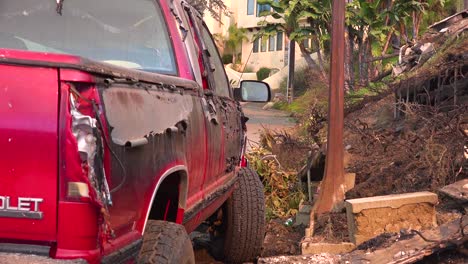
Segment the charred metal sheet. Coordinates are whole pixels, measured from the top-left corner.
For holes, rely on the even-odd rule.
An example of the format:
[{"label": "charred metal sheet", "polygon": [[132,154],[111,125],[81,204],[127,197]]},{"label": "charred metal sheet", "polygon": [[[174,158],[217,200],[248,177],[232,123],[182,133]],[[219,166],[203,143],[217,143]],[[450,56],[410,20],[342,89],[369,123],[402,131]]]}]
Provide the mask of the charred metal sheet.
[{"label": "charred metal sheet", "polygon": [[217,116],[216,108],[213,102],[213,99],[211,98],[202,98],[202,103],[206,118],[212,123],[217,125],[219,122]]},{"label": "charred metal sheet", "polygon": [[462,11],[446,18],[429,26],[429,28],[434,29],[438,31],[442,30],[444,28],[448,27],[448,26],[457,22],[463,19],[468,18],[468,9],[466,9]]},{"label": "charred metal sheet", "polygon": [[143,138],[153,135],[166,133],[167,130],[173,131],[173,128],[182,123],[186,123],[193,109],[193,102],[192,96],[153,90],[142,93],[142,90],[116,86],[103,90],[103,99],[106,109],[106,114],[107,120],[112,129],[110,134],[113,142],[118,145],[123,146],[128,146],[137,141],[141,142]]},{"label": "charred metal sheet", "polygon": [[[110,148],[115,154],[111,156],[111,186],[114,188],[125,181],[124,185],[117,191],[112,193],[114,205],[109,208],[112,228],[122,230],[122,226],[130,230],[133,225],[127,225],[129,221],[139,221],[148,200],[153,193],[154,184],[170,164],[184,165],[190,173],[190,181],[184,180],[179,188],[188,190],[187,197],[195,196],[202,189],[205,172],[206,145],[205,130],[205,119],[200,99],[196,94],[187,92],[182,95],[165,89],[146,89],[116,84],[112,86],[104,85],[98,86],[100,96],[105,114],[106,127],[109,135],[118,130],[127,130],[133,139],[147,138],[148,143],[134,148],[118,145],[109,138]],[[169,116],[174,119],[169,126],[164,127],[157,123],[162,119]],[[123,113],[129,118],[133,119],[128,124],[124,123]],[[181,112],[185,112],[187,117],[176,118]],[[161,128],[158,135],[154,129],[155,124]],[[155,109],[154,104],[158,104],[164,110]],[[137,111],[136,115],[129,115],[125,113]],[[191,111],[184,106],[194,105]],[[180,200],[178,204],[185,204],[186,200]],[[151,134],[146,135],[150,130],[154,130]],[[126,169],[122,170],[121,164]],[[132,197],[131,202],[127,197]]]},{"label": "charred metal sheet", "polygon": [[222,97],[217,97],[215,101],[218,108],[219,117],[222,122],[224,133],[224,142],[230,142],[226,144],[224,149],[225,153],[225,172],[230,172],[234,170],[237,165],[239,165],[242,152],[243,141],[244,135],[243,137],[244,131],[242,125],[242,120],[238,117],[242,115],[240,106],[238,102]]},{"label": "charred metal sheet", "polygon": [[139,139],[134,139],[130,140],[125,143],[125,147],[133,148],[135,147],[139,147],[148,144],[149,142],[147,138],[141,138]]}]

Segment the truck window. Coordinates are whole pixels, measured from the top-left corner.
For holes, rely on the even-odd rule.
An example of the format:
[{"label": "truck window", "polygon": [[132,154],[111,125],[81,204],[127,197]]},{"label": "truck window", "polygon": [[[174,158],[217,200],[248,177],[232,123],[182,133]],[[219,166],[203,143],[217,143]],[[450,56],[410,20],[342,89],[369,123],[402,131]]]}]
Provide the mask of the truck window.
[{"label": "truck window", "polygon": [[201,29],[202,33],[202,37],[205,44],[210,54],[211,58],[210,60],[214,67],[213,78],[214,76],[215,87],[212,89],[215,94],[220,96],[229,97],[230,95],[230,87],[225,73],[224,66],[220,58],[218,51],[212,38],[212,37],[205,25]]},{"label": "truck window", "polygon": [[0,0],[0,48],[6,48],[42,52],[60,53],[76,55],[99,61],[134,69],[176,75],[177,71],[172,44],[159,6],[156,1],[148,0],[68,0],[62,1],[61,16],[55,0]]}]

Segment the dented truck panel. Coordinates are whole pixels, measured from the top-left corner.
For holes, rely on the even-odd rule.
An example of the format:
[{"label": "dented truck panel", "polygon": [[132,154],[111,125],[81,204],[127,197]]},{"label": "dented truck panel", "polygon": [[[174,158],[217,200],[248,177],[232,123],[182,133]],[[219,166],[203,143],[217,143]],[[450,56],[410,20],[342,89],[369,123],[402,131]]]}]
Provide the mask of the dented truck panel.
[{"label": "dented truck panel", "polygon": [[189,94],[160,91],[164,89],[149,89],[145,90],[137,88],[136,89],[121,87],[115,85],[101,91],[105,109],[107,120],[111,129],[110,133],[112,141],[117,145],[131,147],[133,142],[137,142],[142,141],[147,143],[149,138],[156,134],[163,134],[184,133],[189,121],[189,117],[192,113],[193,109],[193,99]]},{"label": "dented truck panel", "polygon": [[244,139],[245,132],[242,127],[242,119],[241,121],[242,111],[239,103],[233,100],[225,100],[222,104],[222,110],[225,117],[223,121],[223,125],[225,141],[230,143],[225,145],[224,153],[225,151],[226,173],[234,170],[240,163],[240,154],[245,144]]},{"label": "dented truck panel", "polygon": [[[154,185],[168,165],[182,164],[188,167],[189,176],[188,197],[192,197],[202,190],[204,171],[204,162],[206,151],[205,130],[202,107],[197,93],[179,90],[171,91],[156,86],[144,89],[120,84],[99,87],[111,141],[111,147],[116,156],[111,159],[111,180],[115,187],[125,181],[121,188],[112,194],[114,204],[110,209],[112,229],[122,232],[129,231],[129,229],[142,226],[139,222],[146,212],[145,203],[150,199],[153,192]],[[190,207],[190,200],[186,206]]]}]

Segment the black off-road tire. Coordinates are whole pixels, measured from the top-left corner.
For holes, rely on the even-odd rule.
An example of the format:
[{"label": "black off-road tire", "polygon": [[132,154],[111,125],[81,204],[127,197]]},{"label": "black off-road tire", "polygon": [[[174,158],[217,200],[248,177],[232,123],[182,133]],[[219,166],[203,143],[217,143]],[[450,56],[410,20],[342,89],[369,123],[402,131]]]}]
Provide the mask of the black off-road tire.
[{"label": "black off-road tire", "polygon": [[154,220],[149,220],[146,227],[143,239],[143,244],[140,253],[138,263],[163,264],[191,264],[195,263],[194,253],[191,241],[183,226],[170,222]]},{"label": "black off-road tire", "polygon": [[256,172],[249,168],[241,168],[238,177],[238,185],[231,197],[227,200],[225,211],[226,230],[224,244],[224,261],[231,263],[241,263],[254,261],[260,255],[265,234],[265,201],[262,182]]}]

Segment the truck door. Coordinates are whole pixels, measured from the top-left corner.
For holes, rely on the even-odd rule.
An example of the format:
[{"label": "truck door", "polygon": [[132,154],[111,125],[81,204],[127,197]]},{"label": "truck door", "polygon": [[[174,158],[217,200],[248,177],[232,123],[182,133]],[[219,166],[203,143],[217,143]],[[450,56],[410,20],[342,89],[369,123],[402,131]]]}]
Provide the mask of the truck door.
[{"label": "truck door", "polygon": [[229,180],[234,175],[232,173],[239,162],[243,137],[242,136],[243,132],[241,122],[241,112],[239,103],[234,100],[231,88],[220,57],[214,41],[208,29],[199,15],[190,14],[192,26],[197,35],[199,48],[199,53],[203,75],[204,91],[204,95],[203,99],[207,121],[208,162],[204,185],[207,194]]},{"label": "truck door", "polygon": [[[242,143],[242,136],[243,132],[241,122],[241,109],[239,103],[233,99],[233,94],[220,57],[214,41],[205,24],[203,24],[201,28],[202,39],[206,47],[204,59],[209,61],[210,68],[208,72],[212,80],[209,84],[209,90],[205,94],[207,100],[213,102],[217,117],[218,126],[221,133],[220,139],[222,147],[222,159],[219,160],[220,171],[221,175],[232,172],[239,163]],[[213,145],[217,142],[211,142]]]}]

